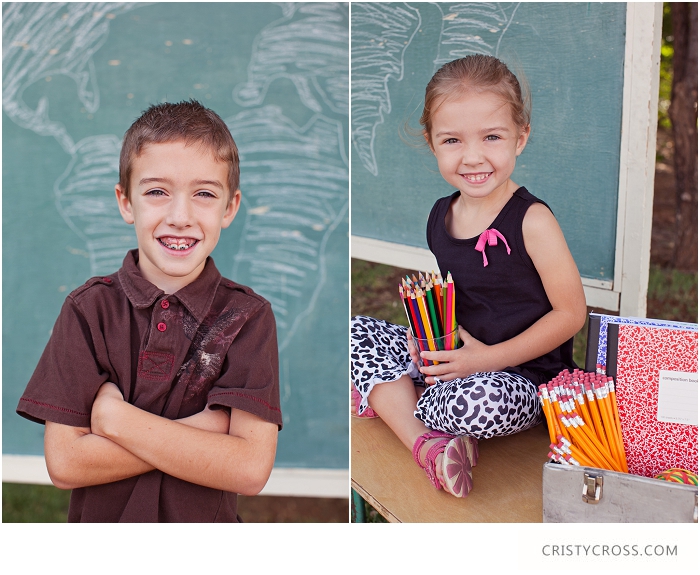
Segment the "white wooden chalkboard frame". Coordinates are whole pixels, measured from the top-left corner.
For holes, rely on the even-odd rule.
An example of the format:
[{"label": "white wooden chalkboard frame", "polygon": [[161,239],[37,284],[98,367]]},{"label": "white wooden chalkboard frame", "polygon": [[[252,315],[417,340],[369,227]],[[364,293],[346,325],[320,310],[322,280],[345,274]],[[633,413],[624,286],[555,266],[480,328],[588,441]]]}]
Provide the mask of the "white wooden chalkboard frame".
[{"label": "white wooden chalkboard frame", "polygon": [[[617,312],[624,316],[645,317],[650,255],[659,80],[662,18],[663,3],[631,3],[627,4],[620,164],[618,197],[618,209],[613,282],[582,278],[587,305]],[[426,249],[351,235],[351,256],[355,258],[409,269],[432,270],[438,267],[432,253]]]}]

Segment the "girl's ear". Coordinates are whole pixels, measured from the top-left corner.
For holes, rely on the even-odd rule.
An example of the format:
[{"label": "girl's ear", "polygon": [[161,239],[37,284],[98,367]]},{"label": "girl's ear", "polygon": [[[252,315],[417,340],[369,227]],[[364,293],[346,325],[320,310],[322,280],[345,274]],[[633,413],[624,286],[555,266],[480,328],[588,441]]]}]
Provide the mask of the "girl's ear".
[{"label": "girl's ear", "polygon": [[134,219],[133,212],[130,200],[127,197],[123,190],[118,183],[115,187],[115,192],[120,212],[122,217],[127,224],[134,224]]},{"label": "girl's ear", "polygon": [[423,135],[429,148],[434,155],[435,155],[435,151],[433,147],[430,135],[424,130]]},{"label": "girl's ear", "polygon": [[516,149],[516,156],[519,156],[525,147],[528,140],[531,128],[529,124],[522,129],[520,135],[518,138]]}]

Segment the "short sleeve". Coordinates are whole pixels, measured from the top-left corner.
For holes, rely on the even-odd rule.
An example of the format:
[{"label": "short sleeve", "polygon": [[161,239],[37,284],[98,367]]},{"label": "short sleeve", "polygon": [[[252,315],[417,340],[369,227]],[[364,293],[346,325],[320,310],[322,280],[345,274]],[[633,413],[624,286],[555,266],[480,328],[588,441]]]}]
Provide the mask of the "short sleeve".
[{"label": "short sleeve", "polygon": [[223,406],[242,410],[253,414],[282,428],[282,417],[280,408],[279,385],[278,352],[275,320],[270,304],[266,302],[263,306],[247,320],[233,341],[227,353],[219,379],[215,382],[208,396],[209,407]]},{"label": "short sleeve", "polygon": [[49,340],[36,368],[18,404],[17,413],[26,418],[42,424],[47,420],[62,424],[79,427],[89,427],[91,408],[100,386],[109,379],[109,373],[100,367],[97,357],[95,334],[73,300],[69,296],[64,303]]}]

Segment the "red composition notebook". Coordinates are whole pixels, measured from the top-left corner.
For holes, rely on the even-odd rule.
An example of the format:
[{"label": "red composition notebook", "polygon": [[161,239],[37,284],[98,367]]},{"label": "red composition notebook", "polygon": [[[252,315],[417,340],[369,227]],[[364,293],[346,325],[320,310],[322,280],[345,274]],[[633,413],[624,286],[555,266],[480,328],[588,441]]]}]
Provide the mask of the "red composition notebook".
[{"label": "red composition notebook", "polygon": [[693,331],[647,326],[608,324],[608,339],[607,373],[615,378],[617,399],[624,445],[630,473],[650,477],[670,468],[682,468],[698,473],[698,333]]}]

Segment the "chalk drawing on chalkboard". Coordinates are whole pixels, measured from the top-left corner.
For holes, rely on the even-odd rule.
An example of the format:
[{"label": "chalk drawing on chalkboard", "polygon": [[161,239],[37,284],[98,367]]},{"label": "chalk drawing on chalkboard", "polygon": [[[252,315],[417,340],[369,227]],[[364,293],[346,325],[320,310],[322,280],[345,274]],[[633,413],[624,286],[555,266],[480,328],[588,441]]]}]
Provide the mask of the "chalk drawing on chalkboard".
[{"label": "chalk drawing on chalkboard", "polygon": [[[348,114],[347,4],[288,3],[283,5],[283,17],[262,29],[255,39],[246,81],[234,88],[233,97],[236,102],[251,109],[226,120],[241,153],[241,184],[245,212],[241,244],[235,257],[232,276],[250,278],[250,285],[272,303],[276,316],[280,351],[288,345],[301,322],[314,311],[317,299],[327,280],[326,244],[331,234],[344,218],[348,208],[348,161],[342,123],[331,118],[333,114]],[[280,106],[262,106],[270,84],[281,77],[293,82],[301,103],[315,114],[304,127],[296,125]]]},{"label": "chalk drawing on chalkboard", "polygon": [[[374,144],[377,129],[392,110],[389,80],[400,82],[404,75],[404,54],[421,25],[422,19],[420,11],[405,4],[361,4],[353,4],[352,21],[352,143],[363,166],[374,176],[378,176],[378,167],[375,155]],[[512,21],[519,3],[470,3],[455,4],[431,3],[441,12],[441,26],[434,66],[434,71],[447,62],[471,54],[483,54],[498,55],[501,41]]]},{"label": "chalk drawing on chalkboard", "polygon": [[68,154],[73,154],[74,142],[63,124],[49,118],[49,100],[41,96],[35,109],[28,106],[23,99],[24,92],[33,84],[49,77],[63,75],[75,80],[78,98],[88,113],[97,112],[100,100],[92,57],[104,43],[109,33],[109,21],[118,15],[143,4],[133,3],[4,3],[3,8],[3,110],[15,123],[40,135],[53,136]]},{"label": "chalk drawing on chalkboard", "polygon": [[433,70],[437,71],[443,64],[470,54],[485,54],[498,56],[501,41],[511,22],[520,3],[507,3],[469,2],[471,3],[449,4],[434,3],[442,13],[442,27],[439,38],[438,53]]},{"label": "chalk drawing on chalkboard", "polygon": [[243,112],[227,121],[241,154],[241,186],[246,209],[241,241],[233,269],[233,277],[249,276],[252,287],[272,303],[277,319],[280,350],[286,347],[300,322],[313,311],[319,293],[326,281],[325,249],[328,238],[344,217],[348,206],[348,169],[343,147],[343,134],[338,123],[317,115],[307,126],[298,127],[275,106],[267,106],[262,108]]},{"label": "chalk drawing on chalkboard", "polygon": [[54,184],[55,205],[66,224],[87,244],[91,275],[108,274],[120,267],[125,251],[136,246],[133,230],[123,221],[114,207],[114,186],[118,179],[118,167],[121,139],[111,134],[87,137],[76,144],[63,123],[50,119],[50,101],[43,95],[33,110],[23,99],[24,92],[34,83],[59,75],[67,76],[75,81],[78,99],[88,113],[98,112],[100,100],[92,57],[104,43],[109,33],[109,20],[139,5],[135,3],[38,3],[34,4],[8,3],[3,6],[3,110],[17,125],[43,136],[53,136],[65,152],[71,156],[68,167]]},{"label": "chalk drawing on chalkboard", "polygon": [[373,175],[379,174],[374,152],[374,142],[377,127],[383,123],[385,115],[391,114],[391,100],[388,84],[390,80],[402,81],[404,72],[404,54],[421,25],[420,11],[405,4],[358,3],[353,5],[352,16],[352,91],[351,96],[352,118],[352,138],[353,146],[362,165]]},{"label": "chalk drawing on chalkboard", "polygon": [[126,251],[136,247],[136,239],[132,227],[125,223],[116,208],[114,187],[119,178],[119,157],[122,141],[114,135],[99,135],[82,139],[76,146],[71,160],[65,172],[56,182],[54,188],[57,209],[66,223],[86,243],[90,259],[91,275],[106,275],[112,273],[121,266]]},{"label": "chalk drawing on chalkboard", "polygon": [[234,101],[245,107],[261,105],[271,83],[278,78],[288,78],[294,83],[302,104],[314,112],[322,113],[324,103],[335,113],[348,115],[348,97],[347,50],[348,40],[347,5],[342,4],[302,3],[284,3],[284,18],[265,27],[256,38],[250,63],[248,67],[248,81],[236,87],[234,91]]}]

